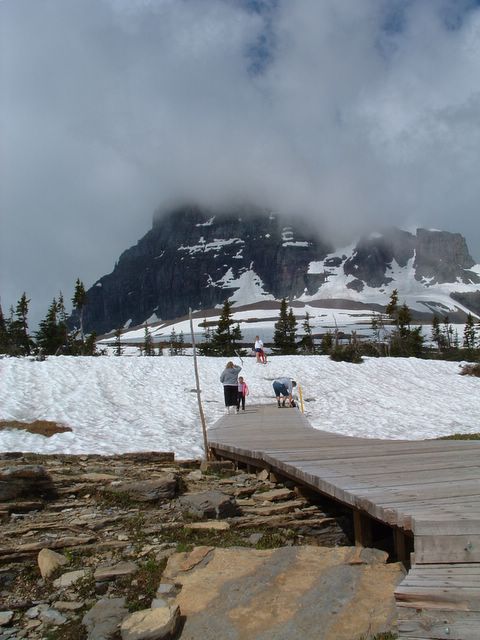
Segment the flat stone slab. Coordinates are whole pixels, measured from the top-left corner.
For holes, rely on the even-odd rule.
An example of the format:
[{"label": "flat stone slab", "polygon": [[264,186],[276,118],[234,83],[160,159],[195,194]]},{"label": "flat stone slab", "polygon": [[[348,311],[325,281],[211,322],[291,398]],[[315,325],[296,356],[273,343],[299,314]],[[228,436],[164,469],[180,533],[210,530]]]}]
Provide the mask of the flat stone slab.
[{"label": "flat stone slab", "polygon": [[192,550],[193,560],[189,562],[189,554],[176,554],[170,558],[163,576],[182,586],[176,601],[186,619],[182,637],[206,640],[291,640],[298,637],[304,640],[351,640],[362,636],[369,637],[393,629],[396,618],[394,589],[404,576],[404,570],[399,563],[385,564],[386,554],[378,550],[347,547],[332,548],[303,546],[264,550],[237,548]]}]

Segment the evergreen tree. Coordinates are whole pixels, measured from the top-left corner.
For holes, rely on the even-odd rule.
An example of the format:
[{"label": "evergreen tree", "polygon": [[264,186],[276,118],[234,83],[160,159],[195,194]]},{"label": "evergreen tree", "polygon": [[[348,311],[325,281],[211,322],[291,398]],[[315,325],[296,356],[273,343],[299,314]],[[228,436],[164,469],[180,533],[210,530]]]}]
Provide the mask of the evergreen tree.
[{"label": "evergreen tree", "polygon": [[185,354],[185,344],[184,335],[183,331],[181,331],[178,337],[178,355],[184,356]]},{"label": "evergreen tree", "polygon": [[178,341],[175,329],[173,326],[170,336],[169,352],[170,356],[173,356],[178,355]]},{"label": "evergreen tree", "polygon": [[97,355],[96,338],[96,334],[93,330],[86,338],[84,342],[83,355],[89,356],[93,356]]},{"label": "evergreen tree", "polygon": [[473,318],[470,312],[467,317],[464,329],[463,342],[463,347],[469,351],[473,351],[475,348],[476,339],[475,330],[475,326]]},{"label": "evergreen tree", "polygon": [[62,292],[59,292],[59,296],[57,304],[57,317],[58,349],[62,349],[66,353],[72,351],[72,346],[69,342],[68,325],[68,319],[65,307],[64,300]]},{"label": "evergreen tree", "polygon": [[46,316],[39,324],[39,328],[36,334],[36,342],[43,355],[55,355],[59,346],[59,334],[57,320],[57,314],[58,304],[55,297],[48,309]]},{"label": "evergreen tree", "polygon": [[155,352],[153,344],[153,340],[148,328],[147,324],[145,323],[144,331],[143,354],[146,356],[151,356],[155,355]]},{"label": "evergreen tree", "polygon": [[390,297],[390,300],[386,307],[385,312],[392,320],[396,321],[398,312],[398,290],[394,289]]},{"label": "evergreen tree", "polygon": [[437,316],[434,314],[432,321],[432,331],[431,336],[432,342],[434,342],[440,350],[441,350],[445,343],[444,342],[443,336],[441,331],[440,322]]},{"label": "evergreen tree", "polygon": [[115,336],[114,349],[114,355],[117,356],[121,356],[123,353],[123,349],[121,341],[121,328],[119,328],[115,331],[114,338]]},{"label": "evergreen tree", "polygon": [[397,318],[397,324],[400,335],[402,338],[406,338],[410,334],[411,313],[409,307],[404,302],[398,311]]},{"label": "evergreen tree", "polygon": [[208,326],[207,322],[205,318],[203,324],[204,328],[203,341],[199,344],[197,348],[199,355],[208,356],[215,355],[213,350],[212,343],[212,332],[209,325]]},{"label": "evergreen tree", "polygon": [[77,311],[79,315],[80,329],[80,339],[83,343],[84,338],[83,319],[84,309],[87,302],[87,295],[83,284],[78,277],[75,286],[74,294],[72,298],[73,307]]},{"label": "evergreen tree", "polygon": [[224,356],[234,356],[238,348],[238,344],[243,338],[238,324],[233,328],[234,322],[232,318],[232,305],[227,299],[224,303],[217,327],[212,337],[210,345],[212,350],[215,355]]},{"label": "evergreen tree", "polygon": [[280,354],[287,354],[289,347],[289,322],[287,301],[284,297],[280,303],[279,320],[274,324],[273,347],[274,352]]},{"label": "evergreen tree", "polygon": [[312,328],[310,324],[310,315],[307,311],[302,325],[303,331],[303,335],[299,343],[299,345],[303,353],[310,354],[314,354],[315,348],[313,337]]},{"label": "evergreen tree", "polygon": [[10,353],[10,339],[7,322],[3,314],[2,308],[0,303],[0,354],[6,354]]},{"label": "evergreen tree", "polygon": [[297,353],[296,336],[296,332],[297,322],[293,312],[293,309],[290,307],[288,315],[288,329],[287,333],[288,339],[288,348],[287,355],[292,355]]},{"label": "evergreen tree", "polygon": [[327,331],[326,333],[322,335],[321,342],[321,353],[324,354],[328,355],[331,353],[333,346],[334,340],[333,335],[331,331]]},{"label": "evergreen tree", "polygon": [[28,322],[27,318],[28,314],[28,306],[30,301],[24,292],[17,303],[15,310],[15,317],[11,320],[9,330],[14,355],[30,355],[33,343],[28,333]]},{"label": "evergreen tree", "polygon": [[452,347],[453,337],[453,328],[451,324],[450,323],[448,315],[445,315],[443,321],[443,333],[445,340],[446,348],[449,349]]}]

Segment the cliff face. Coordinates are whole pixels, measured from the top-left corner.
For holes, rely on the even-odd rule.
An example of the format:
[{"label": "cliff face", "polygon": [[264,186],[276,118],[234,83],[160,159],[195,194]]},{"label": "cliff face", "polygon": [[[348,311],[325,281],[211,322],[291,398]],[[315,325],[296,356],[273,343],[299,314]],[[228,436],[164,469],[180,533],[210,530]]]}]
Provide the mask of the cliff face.
[{"label": "cliff face", "polygon": [[324,259],[332,247],[311,235],[307,237],[275,216],[262,213],[213,214],[193,207],[180,209],[155,220],[152,228],[137,244],[122,254],[113,272],[97,281],[88,292],[88,306],[85,311],[85,326],[100,333],[123,325],[129,320],[135,325],[154,315],[158,318],[168,319],[187,314],[189,306],[193,309],[210,308],[221,303],[241,288],[245,298],[236,302],[253,302],[259,299],[293,298],[302,294],[306,288],[317,290],[318,277],[307,274],[310,261]]},{"label": "cliff face", "polygon": [[213,308],[228,299],[237,304],[245,304],[267,300],[303,298],[351,298],[353,293],[362,296],[377,289],[383,294],[394,286],[401,270],[403,279],[408,278],[424,288],[443,283],[472,283],[474,291],[480,281],[479,271],[471,270],[474,264],[463,237],[457,234],[419,229],[415,235],[395,228],[365,237],[346,253],[336,253],[330,245],[302,223],[291,224],[265,212],[246,210],[216,214],[193,207],[184,207],[156,219],[151,230],[135,245],[121,255],[112,273],[99,279],[89,291],[84,321],[87,330],[103,333],[128,324],[137,325],[148,319],[172,319],[186,314],[190,306],[194,310]]}]

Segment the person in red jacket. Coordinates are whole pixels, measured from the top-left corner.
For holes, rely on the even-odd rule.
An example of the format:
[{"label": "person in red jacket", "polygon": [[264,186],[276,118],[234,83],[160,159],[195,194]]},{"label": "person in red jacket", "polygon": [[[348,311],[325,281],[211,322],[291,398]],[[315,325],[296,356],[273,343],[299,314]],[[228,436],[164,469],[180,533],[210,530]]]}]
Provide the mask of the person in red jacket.
[{"label": "person in red jacket", "polygon": [[236,413],[239,413],[240,409],[240,405],[242,406],[242,410],[245,411],[245,397],[249,394],[249,390],[247,385],[242,376],[239,376],[238,381],[237,404],[236,409]]}]

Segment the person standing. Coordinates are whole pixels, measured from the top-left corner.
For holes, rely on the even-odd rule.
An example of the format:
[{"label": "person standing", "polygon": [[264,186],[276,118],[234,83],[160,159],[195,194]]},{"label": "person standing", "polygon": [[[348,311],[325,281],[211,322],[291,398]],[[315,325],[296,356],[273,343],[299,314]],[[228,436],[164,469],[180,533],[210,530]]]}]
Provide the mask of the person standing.
[{"label": "person standing", "polygon": [[255,342],[254,349],[256,357],[256,362],[259,363],[264,363],[264,348],[263,341],[259,338],[258,334],[256,337],[255,335]]},{"label": "person standing", "polygon": [[244,412],[245,410],[245,401],[246,397],[249,393],[248,387],[243,377],[239,376],[238,380],[238,384],[237,403],[236,412],[239,413],[240,409],[240,404]]},{"label": "person standing", "polygon": [[226,413],[230,413],[230,408],[236,407],[237,403],[238,387],[238,375],[242,368],[230,361],[226,366],[220,377],[220,381],[223,385],[224,389],[224,396],[226,411]]},{"label": "person standing", "polygon": [[296,381],[288,377],[279,377],[273,381],[273,388],[277,401],[278,408],[285,407],[286,401],[288,398],[290,406],[295,406],[292,395],[293,387],[296,387]]}]

